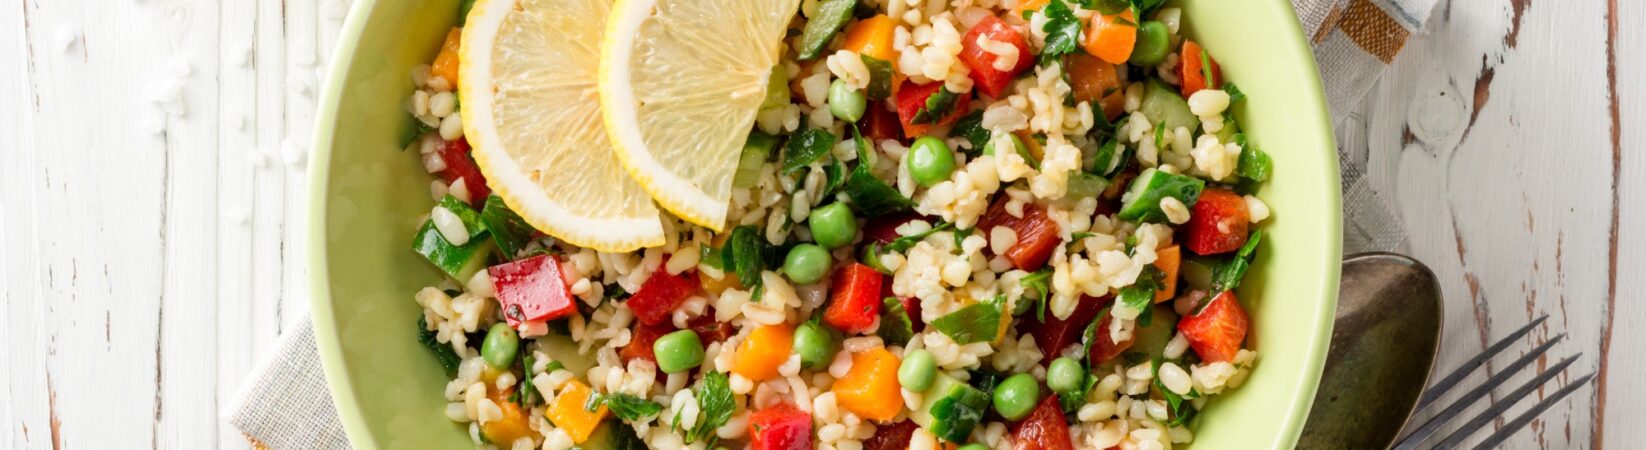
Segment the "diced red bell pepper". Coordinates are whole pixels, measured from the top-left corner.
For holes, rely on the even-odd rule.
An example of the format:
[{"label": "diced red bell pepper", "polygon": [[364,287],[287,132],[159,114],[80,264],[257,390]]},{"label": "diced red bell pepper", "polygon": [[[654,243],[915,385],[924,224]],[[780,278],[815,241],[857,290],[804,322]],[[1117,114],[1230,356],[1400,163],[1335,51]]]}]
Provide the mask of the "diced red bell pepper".
[{"label": "diced red bell pepper", "polygon": [[910,419],[877,427],[874,434],[867,440],[863,441],[863,450],[904,450],[908,448],[914,432],[919,426]]},{"label": "diced red bell pepper", "polygon": [[904,140],[898,114],[886,109],[882,101],[872,101],[867,108],[866,112],[860,123],[864,136],[875,143],[885,140],[895,140],[900,142]]},{"label": "diced red bell pepper", "polygon": [[656,359],[653,347],[657,339],[675,330],[672,325],[648,325],[641,323],[634,327],[629,343],[619,350],[619,357],[625,364],[634,359],[641,359],[655,363]]},{"label": "diced red bell pepper", "polygon": [[1009,259],[1015,268],[1027,271],[1036,271],[1047,262],[1060,242],[1058,225],[1050,219],[1043,207],[1029,202],[1023,205],[1021,218],[1013,216],[1007,211],[1006,205],[1011,199],[1007,196],[999,196],[978,222],[976,229],[989,236],[995,226],[1006,226],[1012,228],[1017,234],[1018,242],[1003,255]]},{"label": "diced red bell pepper", "polygon": [[704,313],[687,321],[687,328],[693,330],[697,334],[704,345],[714,342],[722,342],[734,334],[730,325],[716,321],[713,308],[707,308]]},{"label": "diced red bell pepper", "polygon": [[1205,65],[1201,60],[1204,49],[1192,40],[1185,40],[1180,55],[1179,73],[1181,81],[1181,93],[1186,98],[1203,89],[1211,88],[1215,89],[1221,86],[1222,78],[1219,65],[1209,55],[1205,56],[1205,61],[1210,63],[1210,73],[1212,77],[1209,81],[1206,77]]},{"label": "diced red bell pepper", "polygon": [[1248,331],[1249,319],[1234,293],[1230,291],[1225,291],[1214,298],[1197,314],[1181,318],[1176,327],[1185,337],[1196,353],[1203,361],[1212,362],[1233,361]]},{"label": "diced red bell pepper", "polygon": [[1108,296],[1098,298],[1082,296],[1068,319],[1058,319],[1048,311],[1044,322],[1038,320],[1032,315],[1026,316],[1025,329],[1033,335],[1043,355],[1042,364],[1048,364],[1061,355],[1064,349],[1080,341],[1082,332],[1091,322],[1104,305],[1112,301],[1112,297]]},{"label": "diced red bell pepper", "polygon": [[496,297],[502,306],[505,319],[511,327],[519,328],[524,322],[541,322],[568,316],[576,311],[575,299],[563,277],[558,259],[550,255],[537,256],[490,267],[488,272],[495,286]]},{"label": "diced red bell pepper", "polygon": [[1182,240],[1187,248],[1199,255],[1209,255],[1235,251],[1244,245],[1249,236],[1250,213],[1242,196],[1229,190],[1218,188],[1207,188],[1201,194],[1200,198],[1192,207],[1190,220],[1181,226]]},{"label": "diced red bell pepper", "polygon": [[451,141],[446,141],[438,151],[439,156],[445,164],[447,168],[437,173],[447,185],[452,185],[459,179],[463,179],[465,187],[469,194],[469,203],[477,205],[483,204],[491,193],[485,178],[470,155],[471,147],[464,138]]},{"label": "diced red bell pepper", "polygon": [[905,136],[911,138],[924,136],[929,129],[935,126],[949,125],[957,121],[968,112],[971,93],[955,94],[957,98],[948,114],[935,123],[914,123],[914,119],[919,111],[926,106],[927,99],[945,86],[943,82],[931,82],[923,85],[906,82],[901,86],[896,95],[896,100],[899,118]]},{"label": "diced red bell pepper", "polygon": [[1067,422],[1061,408],[1057,393],[1053,393],[1040,401],[1030,415],[1012,426],[1014,450],[1074,450],[1074,445]]},{"label": "diced red bell pepper", "polygon": [[1093,340],[1088,350],[1088,359],[1094,364],[1101,364],[1113,360],[1131,347],[1135,340],[1132,336],[1120,342],[1114,342],[1111,337],[1110,329],[1113,319],[1109,313],[1105,312],[1098,323],[1094,333]]},{"label": "diced red bell pepper", "polygon": [[669,321],[674,310],[699,288],[696,278],[691,272],[683,272],[678,275],[670,274],[660,266],[652,275],[645,280],[635,294],[625,302],[628,307],[642,323],[655,325]]},{"label": "diced red bell pepper", "polygon": [[883,278],[881,273],[866,265],[855,262],[836,270],[833,281],[831,301],[823,317],[825,323],[848,334],[862,333],[868,330],[881,314],[882,302],[880,295]]},{"label": "diced red bell pepper", "polygon": [[900,297],[899,301],[902,305],[909,316],[911,320],[912,330],[917,333],[922,331],[925,325],[922,316],[922,312],[919,299],[912,297]]},{"label": "diced red bell pepper", "polygon": [[[986,15],[970,29],[962,40],[962,49],[957,58],[970,68],[969,77],[975,82],[974,87],[979,91],[991,97],[998,98],[1015,76],[1033,65],[1033,56],[1026,41],[1022,35],[996,16]],[[1007,43],[1017,48],[1018,56],[1014,65],[1005,70],[997,69],[994,65],[999,56],[984,49],[976,42],[985,35],[992,41]]]},{"label": "diced red bell pepper", "polygon": [[812,419],[810,415],[789,403],[782,403],[754,412],[749,419],[750,450],[810,450],[812,446],[811,438],[812,428]]}]

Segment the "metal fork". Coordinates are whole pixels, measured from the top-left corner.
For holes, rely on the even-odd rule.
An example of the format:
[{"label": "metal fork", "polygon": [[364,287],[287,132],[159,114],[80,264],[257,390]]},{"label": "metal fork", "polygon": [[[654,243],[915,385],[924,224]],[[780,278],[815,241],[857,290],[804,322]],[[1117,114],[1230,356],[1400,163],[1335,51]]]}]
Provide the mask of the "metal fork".
[{"label": "metal fork", "polygon": [[[1400,441],[1393,450],[1414,450],[1443,427],[1454,420],[1470,406],[1519,373],[1567,335],[1563,333],[1548,340],[1506,366],[1480,385],[1466,392],[1458,399],[1422,424]],[[1579,357],[1581,353],[1566,358],[1538,374],[1459,427],[1433,448],[1438,449],[1450,449],[1456,447],[1487,423],[1499,417],[1521,400],[1528,397],[1542,385],[1561,373]],[[1549,317],[1544,315],[1496,342],[1438,382],[1419,399],[1418,410],[1426,409],[1460,383],[1465,377],[1523,337]],[[1591,373],[1576,379],[1510,421],[1475,447],[1480,450],[1494,448],[1523,428],[1536,417],[1588,383],[1595,374]]]}]

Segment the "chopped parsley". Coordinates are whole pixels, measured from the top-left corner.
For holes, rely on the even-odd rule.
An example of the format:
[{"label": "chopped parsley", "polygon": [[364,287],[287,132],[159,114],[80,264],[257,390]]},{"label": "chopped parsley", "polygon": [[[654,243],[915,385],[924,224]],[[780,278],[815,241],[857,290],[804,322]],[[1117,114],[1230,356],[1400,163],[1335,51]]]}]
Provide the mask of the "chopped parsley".
[{"label": "chopped parsley", "polygon": [[807,166],[825,155],[829,154],[836,141],[837,137],[826,129],[812,128],[807,128],[790,137],[784,147],[781,173],[787,175],[802,170]]},{"label": "chopped parsley", "polygon": [[1061,0],[1050,0],[1041,12],[1048,17],[1042,29],[1047,34],[1040,58],[1040,64],[1044,65],[1078,49],[1082,27],[1080,22],[1071,9]]},{"label": "chopped parsley", "polygon": [[707,371],[704,375],[697,397],[699,409],[705,415],[692,429],[687,432],[686,439],[688,443],[695,442],[706,439],[710,440],[705,447],[713,447],[716,439],[715,431],[729,421],[735,409],[734,401],[727,376],[723,373]]},{"label": "chopped parsley", "polygon": [[917,110],[910,122],[914,124],[934,124],[946,117],[954,110],[959,94],[948,91],[945,87],[940,87],[926,99],[923,106]]}]

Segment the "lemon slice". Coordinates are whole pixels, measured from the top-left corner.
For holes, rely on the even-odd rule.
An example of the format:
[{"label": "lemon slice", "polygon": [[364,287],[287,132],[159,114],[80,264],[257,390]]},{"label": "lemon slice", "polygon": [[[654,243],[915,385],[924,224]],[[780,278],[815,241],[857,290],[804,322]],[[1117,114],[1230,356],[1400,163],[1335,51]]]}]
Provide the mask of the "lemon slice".
[{"label": "lemon slice", "polygon": [[612,252],[664,244],[660,213],[647,193],[626,174],[613,153],[601,124],[596,82],[599,42],[611,0],[482,0],[473,8],[462,35],[460,74],[463,124],[477,164],[496,193],[527,222],[545,233],[576,245]]},{"label": "lemon slice", "polygon": [[606,40],[601,43],[600,96],[607,131],[617,155],[631,176],[664,208],[689,222],[722,231],[739,155],[765,94],[769,75],[781,56],[784,33],[798,6],[798,0],[617,0],[607,24]]}]

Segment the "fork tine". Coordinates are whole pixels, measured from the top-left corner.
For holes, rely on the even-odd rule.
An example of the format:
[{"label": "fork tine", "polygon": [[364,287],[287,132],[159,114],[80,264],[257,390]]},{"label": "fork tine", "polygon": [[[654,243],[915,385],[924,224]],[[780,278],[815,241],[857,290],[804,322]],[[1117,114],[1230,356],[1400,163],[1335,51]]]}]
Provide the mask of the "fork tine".
[{"label": "fork tine", "polygon": [[1395,449],[1400,450],[1411,450],[1468,407],[1483,397],[1496,387],[1515,375],[1565,337],[1565,332],[1549,340],[1508,365],[1481,385],[1465,393],[1454,403],[1432,417],[1419,428],[1405,437]]},{"label": "fork tine", "polygon": [[1486,424],[1504,413],[1511,407],[1556,376],[1578,359],[1581,354],[1571,356],[1559,362],[1525,383],[1458,428],[1434,448],[1437,449],[1449,449],[1458,445],[1465,439]]},{"label": "fork tine", "polygon": [[1535,327],[1547,320],[1549,316],[1545,314],[1494,343],[1483,352],[1468,360],[1458,368],[1435,384],[1426,392],[1421,397],[1416,410],[1422,410],[1445,394],[1464,378],[1487,361],[1503,351],[1528,333]]},{"label": "fork tine", "polygon": [[1553,395],[1540,402],[1527,411],[1514,419],[1476,446],[1475,450],[1493,449],[1522,429],[1532,420],[1564,398],[1587,384],[1594,374],[1590,373],[1568,384]]}]

